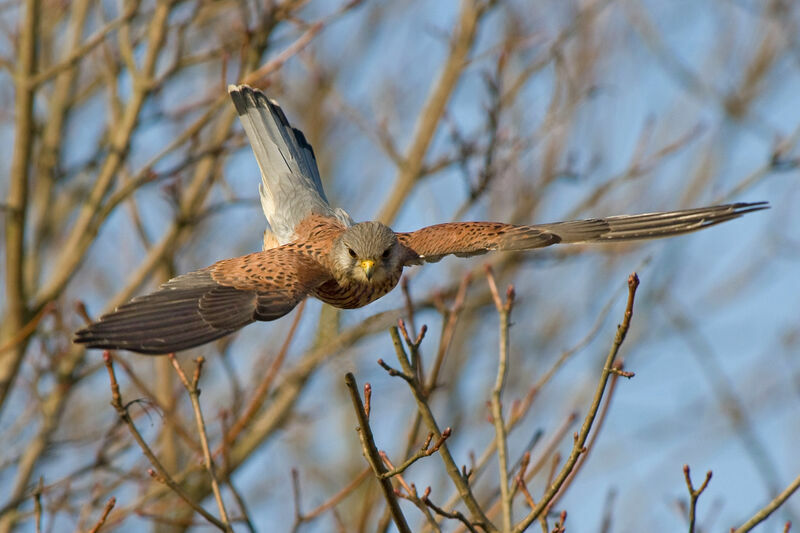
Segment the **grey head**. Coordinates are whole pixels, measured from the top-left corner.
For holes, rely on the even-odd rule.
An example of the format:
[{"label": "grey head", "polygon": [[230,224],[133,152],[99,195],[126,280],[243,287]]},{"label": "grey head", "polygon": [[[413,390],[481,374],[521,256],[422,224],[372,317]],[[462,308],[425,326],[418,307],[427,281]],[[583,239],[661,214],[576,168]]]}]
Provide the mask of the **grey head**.
[{"label": "grey head", "polygon": [[379,222],[372,221],[355,224],[346,229],[334,242],[331,252],[333,268],[337,281],[347,283],[356,282],[360,283],[379,284],[392,277],[396,280],[396,276],[402,268],[401,247],[396,235],[390,228]]}]

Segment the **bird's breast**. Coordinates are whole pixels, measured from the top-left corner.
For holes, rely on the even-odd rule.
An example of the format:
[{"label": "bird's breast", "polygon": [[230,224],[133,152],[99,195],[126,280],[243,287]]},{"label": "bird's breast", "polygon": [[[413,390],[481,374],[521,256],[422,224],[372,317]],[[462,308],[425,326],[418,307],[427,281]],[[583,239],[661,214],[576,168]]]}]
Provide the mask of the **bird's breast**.
[{"label": "bird's breast", "polygon": [[337,308],[350,309],[362,307],[376,300],[391,291],[397,284],[400,278],[401,272],[398,272],[377,283],[365,282],[359,282],[341,283],[333,279],[316,288],[312,293],[317,298]]}]

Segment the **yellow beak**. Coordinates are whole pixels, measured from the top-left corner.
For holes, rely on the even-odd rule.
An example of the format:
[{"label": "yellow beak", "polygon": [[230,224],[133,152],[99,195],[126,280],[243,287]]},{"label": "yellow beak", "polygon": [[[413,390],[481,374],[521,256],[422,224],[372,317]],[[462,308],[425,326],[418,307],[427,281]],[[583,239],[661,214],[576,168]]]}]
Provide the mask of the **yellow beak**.
[{"label": "yellow beak", "polygon": [[361,268],[363,269],[367,279],[370,280],[372,276],[374,268],[374,260],[362,260],[360,263]]}]

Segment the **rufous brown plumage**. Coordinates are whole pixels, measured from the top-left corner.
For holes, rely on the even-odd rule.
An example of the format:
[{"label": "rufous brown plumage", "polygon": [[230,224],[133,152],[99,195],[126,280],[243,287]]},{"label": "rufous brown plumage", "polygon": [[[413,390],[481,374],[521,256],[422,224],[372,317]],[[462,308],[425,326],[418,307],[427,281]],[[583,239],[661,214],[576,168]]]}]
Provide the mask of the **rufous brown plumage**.
[{"label": "rufous brown plumage", "polygon": [[280,108],[259,91],[243,85],[228,88],[262,172],[261,203],[268,222],[263,251],[221,261],[204,269],[176,277],[152,293],[135,298],[76,333],[75,341],[93,348],[124,349],[147,354],[162,354],[191,348],[225,336],[253,322],[274,320],[290,312],[302,299],[310,295],[338,308],[361,308],[394,289],[405,267],[439,260],[446,255],[469,256],[495,251],[522,251],[563,243],[596,243],[668,237],[700,230],[768,207],[765,202],[727,204],[701,208],[535,225],[513,225],[496,222],[458,222],[434,225],[407,233],[397,233],[379,222],[354,223],[344,210],[331,208],[324,194],[312,149],[301,132],[291,127]]}]

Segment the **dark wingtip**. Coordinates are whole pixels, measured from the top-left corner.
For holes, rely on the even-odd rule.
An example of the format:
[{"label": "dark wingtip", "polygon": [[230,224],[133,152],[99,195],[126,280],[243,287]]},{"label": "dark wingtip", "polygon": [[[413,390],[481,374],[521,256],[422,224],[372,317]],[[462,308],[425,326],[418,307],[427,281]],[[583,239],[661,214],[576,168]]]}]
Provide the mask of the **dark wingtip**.
[{"label": "dark wingtip", "polygon": [[74,334],[72,340],[73,344],[82,344],[88,349],[119,349],[123,347],[118,346],[98,336],[96,331],[92,330],[96,323],[78,330]]},{"label": "dark wingtip", "polygon": [[73,335],[72,342],[76,344],[87,344],[91,342],[92,338],[92,334],[91,327],[90,326],[79,329]]},{"label": "dark wingtip", "polygon": [[757,202],[741,202],[729,204],[720,207],[726,207],[730,210],[725,217],[720,217],[715,223],[721,222],[738,218],[746,214],[758,211],[769,209],[771,207],[767,201],[761,201]]},{"label": "dark wingtip", "polygon": [[748,213],[767,209],[771,208],[768,201],[761,201],[757,202],[742,202],[731,204],[735,212],[742,215]]}]

